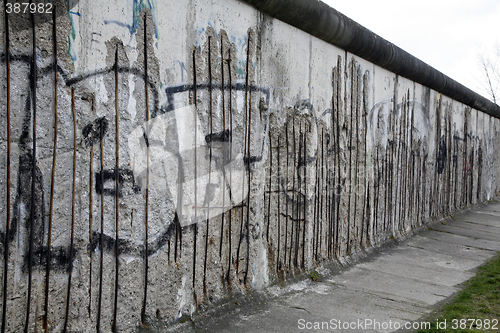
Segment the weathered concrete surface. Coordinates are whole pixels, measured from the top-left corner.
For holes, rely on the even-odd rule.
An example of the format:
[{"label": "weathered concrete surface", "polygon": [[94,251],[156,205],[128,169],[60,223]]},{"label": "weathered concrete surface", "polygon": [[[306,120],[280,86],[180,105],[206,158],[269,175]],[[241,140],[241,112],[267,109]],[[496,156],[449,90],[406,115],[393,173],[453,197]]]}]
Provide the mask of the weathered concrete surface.
[{"label": "weathered concrete surface", "polygon": [[[499,193],[500,120],[420,84],[392,72],[263,13],[247,3],[239,0],[139,1],[56,1],[56,14],[9,13],[1,39],[0,104],[0,233],[2,258],[0,265],[2,323],[6,331],[114,331],[132,332],[139,328],[182,321],[236,298],[287,281],[334,262],[349,263],[390,241],[404,239],[430,222],[492,199]],[[475,246],[480,241],[459,235],[443,234],[424,240],[450,254],[463,249],[446,241]],[[384,280],[388,273],[381,269],[362,268],[375,280]],[[497,249],[492,239],[481,241],[483,248]],[[494,222],[496,212],[488,211],[483,221]],[[4,56],[8,44],[10,56]]]},{"label": "weathered concrete surface", "polygon": [[[415,324],[426,321],[422,318],[455,293],[460,290],[461,284],[473,276],[477,268],[497,253],[484,247],[484,241],[494,247],[500,246],[500,238],[492,241],[484,234],[478,234],[474,227],[461,228],[461,223],[452,219],[431,224],[430,230],[421,232],[416,236],[399,244],[384,249],[360,263],[340,272],[323,268],[317,270],[323,273],[321,281],[315,282],[308,278],[286,287],[271,287],[266,295],[250,306],[234,306],[227,313],[210,318],[200,318],[193,324],[176,326],[173,330],[183,332],[302,332],[307,331],[390,332],[407,323]],[[500,213],[500,203],[494,203],[484,207],[479,207],[474,212],[454,215],[455,220],[471,215],[490,214]],[[494,224],[486,224],[494,233],[500,233],[500,215]],[[338,328],[339,322],[355,323],[354,329],[342,330]],[[314,324],[322,325],[323,321],[327,323],[323,329],[314,328]],[[483,224],[478,220],[474,225],[479,229]],[[367,325],[366,319],[372,320],[373,325]],[[304,327],[308,321],[313,329]],[[452,251],[443,253],[443,247]],[[374,322],[379,322],[380,327],[375,326]],[[450,238],[442,238],[447,234]],[[363,326],[357,326],[359,321]]]}]

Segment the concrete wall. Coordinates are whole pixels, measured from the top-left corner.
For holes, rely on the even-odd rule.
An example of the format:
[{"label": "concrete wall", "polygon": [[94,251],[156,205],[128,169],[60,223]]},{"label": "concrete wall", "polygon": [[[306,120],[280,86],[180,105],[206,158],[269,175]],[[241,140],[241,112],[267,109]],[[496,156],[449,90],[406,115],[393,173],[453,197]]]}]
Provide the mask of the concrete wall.
[{"label": "concrete wall", "polygon": [[36,14],[36,88],[33,84],[33,44],[29,14],[9,15],[10,76],[5,55],[6,33],[2,34],[1,100],[0,214],[2,247],[1,278],[5,286],[2,304],[5,331],[39,330],[91,332],[96,330],[132,332],[141,326],[183,320],[196,312],[233,296],[260,289],[332,262],[343,261],[394,238],[401,239],[430,221],[493,198],[498,192],[499,166],[498,157],[500,120],[384,69],[256,10],[245,2],[234,0],[141,2],[133,1],[56,2],[57,84],[54,73],[52,15]]}]

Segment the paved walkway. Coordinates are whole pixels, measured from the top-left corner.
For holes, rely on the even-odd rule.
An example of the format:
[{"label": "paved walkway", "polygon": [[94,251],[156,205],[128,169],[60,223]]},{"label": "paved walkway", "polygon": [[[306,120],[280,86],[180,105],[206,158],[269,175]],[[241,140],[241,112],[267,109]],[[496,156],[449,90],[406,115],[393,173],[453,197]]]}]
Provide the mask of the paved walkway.
[{"label": "paved walkway", "polygon": [[325,270],[321,272],[322,281],[314,282],[307,278],[285,287],[274,286],[267,290],[260,301],[223,310],[212,318],[188,325],[172,328],[176,331],[193,332],[357,332],[388,332],[403,328],[406,323],[414,323],[438,307],[439,303],[459,291],[460,285],[475,274],[476,268],[500,251],[500,203],[495,203],[461,214],[455,215],[453,219],[432,225],[429,230],[420,233],[397,246],[384,249],[370,259],[349,267],[339,273],[332,274]]}]

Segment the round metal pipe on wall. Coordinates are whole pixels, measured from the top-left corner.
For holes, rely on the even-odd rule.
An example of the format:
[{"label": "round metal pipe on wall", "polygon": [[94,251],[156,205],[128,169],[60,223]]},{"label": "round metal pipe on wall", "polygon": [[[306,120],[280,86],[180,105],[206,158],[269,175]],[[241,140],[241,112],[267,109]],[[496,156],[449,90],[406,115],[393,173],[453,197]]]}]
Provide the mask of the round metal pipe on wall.
[{"label": "round metal pipe on wall", "polygon": [[459,83],[393,44],[377,35],[324,3],[316,0],[244,0],[262,12],[302,30],[318,38],[354,54],[394,73],[421,84],[462,103],[500,119],[500,106],[492,102]]}]

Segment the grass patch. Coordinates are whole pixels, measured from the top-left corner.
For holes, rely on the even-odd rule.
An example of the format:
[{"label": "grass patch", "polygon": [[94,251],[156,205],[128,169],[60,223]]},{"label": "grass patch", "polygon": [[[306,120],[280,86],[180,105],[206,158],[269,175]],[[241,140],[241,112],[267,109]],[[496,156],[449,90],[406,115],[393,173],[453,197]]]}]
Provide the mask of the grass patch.
[{"label": "grass patch", "polygon": [[[441,332],[500,332],[500,251],[499,254],[484,265],[478,268],[477,275],[465,283],[465,289],[460,292],[453,300],[431,315],[426,321],[431,322],[431,328],[418,330],[417,333]],[[444,323],[446,319],[446,328],[444,328]],[[441,323],[438,328],[437,323]]]}]

